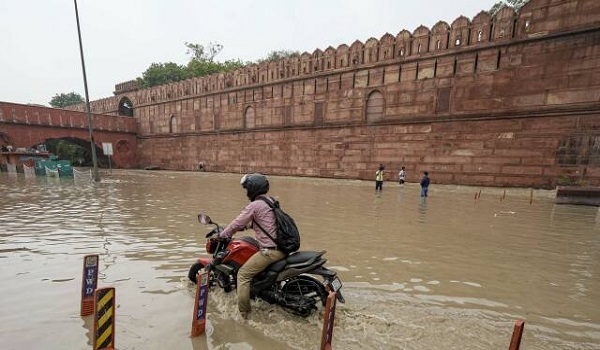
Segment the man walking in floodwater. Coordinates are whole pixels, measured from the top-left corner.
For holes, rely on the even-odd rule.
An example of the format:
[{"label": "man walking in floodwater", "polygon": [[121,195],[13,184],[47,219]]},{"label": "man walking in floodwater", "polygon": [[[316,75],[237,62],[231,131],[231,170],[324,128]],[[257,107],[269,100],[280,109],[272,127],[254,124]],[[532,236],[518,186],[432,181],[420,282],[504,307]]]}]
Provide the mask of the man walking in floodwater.
[{"label": "man walking in floodwater", "polygon": [[385,168],[383,164],[380,164],[379,169],[376,173],[376,191],[378,190],[382,191],[383,182],[384,178],[384,170]]},{"label": "man walking in floodwater", "polygon": [[402,166],[400,171],[398,175],[399,177],[399,184],[401,184],[401,185],[405,183],[406,175],[405,167],[403,166]]},{"label": "man walking in floodwater", "polygon": [[424,174],[423,178],[422,178],[420,183],[421,187],[421,197],[427,197],[428,195],[428,188],[430,183],[430,179],[426,170],[423,174]]}]

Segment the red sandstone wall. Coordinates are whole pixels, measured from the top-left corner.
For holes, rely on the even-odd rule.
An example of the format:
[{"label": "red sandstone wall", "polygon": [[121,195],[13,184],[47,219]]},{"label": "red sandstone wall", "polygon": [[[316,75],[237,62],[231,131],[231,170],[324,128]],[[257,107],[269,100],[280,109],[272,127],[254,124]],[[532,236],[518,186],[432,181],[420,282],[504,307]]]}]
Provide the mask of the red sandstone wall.
[{"label": "red sandstone wall", "polygon": [[[584,173],[588,183],[600,185],[600,173],[598,153],[600,147],[600,135],[591,131],[600,129],[600,116],[577,115],[559,116],[551,117],[473,121],[466,123],[461,121],[390,126],[359,126],[340,129],[329,128],[284,130],[247,133],[230,133],[201,135],[176,138],[168,137],[144,139],[143,161],[173,169],[196,170],[199,161],[203,161],[208,171],[233,172],[259,171],[270,174],[346,178],[372,179],[379,163],[385,163],[389,172],[388,180],[393,180],[401,166],[407,166],[408,182],[418,182],[422,171],[429,171],[435,183],[478,184],[497,186],[522,186],[553,187],[562,175],[581,179]],[[570,146],[574,139],[594,144],[585,150]]]},{"label": "red sandstone wall", "polygon": [[[0,144],[8,143],[17,148],[28,148],[41,143],[48,139],[72,137],[90,141],[89,125],[86,113],[67,110],[28,105],[0,102]],[[95,143],[101,150],[103,142],[112,142],[114,155],[113,159],[116,167],[127,168],[137,167],[137,156],[136,121],[132,118],[93,114],[93,122]]]},{"label": "red sandstone wall", "polygon": [[600,0],[532,0],[517,14],[508,6],[494,16],[482,11],[471,20],[461,16],[449,25],[441,20],[430,29],[422,25],[411,33],[404,30],[394,36],[386,33],[380,40],[374,39],[302,54],[298,57],[243,68],[235,72],[194,79],[124,94],[94,102],[94,109],[115,113],[122,98],[127,97],[133,102],[140,129],[139,164],[175,169],[193,169],[201,159],[214,171],[261,171],[269,173],[371,179],[377,164],[384,163],[394,170],[404,165],[416,179],[419,171],[430,170],[436,182],[493,185],[552,186],[563,177],[582,179],[592,184],[600,184],[598,173],[600,134],[598,127],[600,116]]}]

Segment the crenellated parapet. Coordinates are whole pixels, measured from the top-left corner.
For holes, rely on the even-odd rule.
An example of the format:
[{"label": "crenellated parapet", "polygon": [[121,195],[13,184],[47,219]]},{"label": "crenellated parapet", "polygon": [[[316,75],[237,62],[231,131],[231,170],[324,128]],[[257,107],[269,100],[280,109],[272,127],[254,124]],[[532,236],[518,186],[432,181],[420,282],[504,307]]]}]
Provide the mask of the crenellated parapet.
[{"label": "crenellated parapet", "polygon": [[[146,105],[254,87],[266,84],[274,84],[291,82],[297,79],[303,79],[367,67],[412,61],[440,55],[457,54],[495,45],[501,45],[564,32],[579,28],[598,27],[599,23],[600,2],[596,0],[531,0],[517,13],[511,6],[504,6],[493,16],[483,10],[470,20],[464,16],[460,16],[450,23],[439,21],[430,28],[423,24],[412,31],[400,30],[395,36],[387,32],[379,39],[372,37],[364,42],[357,40],[350,44],[342,44],[335,48],[330,46],[324,50],[316,48],[312,53],[305,52],[298,56],[294,56],[275,61],[249,65],[227,73],[221,73],[153,87],[145,89],[138,89],[136,81],[131,81],[117,84],[115,88],[115,96],[91,102],[93,111],[99,113],[118,113],[124,95],[136,106]],[[71,108],[84,111],[84,104]]]},{"label": "crenellated parapet", "polygon": [[[494,16],[484,10],[471,18],[461,16],[450,22],[438,21],[431,26],[421,25],[411,31],[406,30],[313,51],[275,61],[246,66],[233,71],[127,92],[93,102],[93,111],[124,115],[134,105],[138,134],[140,164],[154,164],[167,169],[195,169],[200,159],[213,171],[237,172],[254,171],[272,174],[372,179],[374,170],[381,162],[394,169],[405,165],[410,174],[428,170],[435,173],[436,182],[501,186],[553,186],[562,177],[600,185],[600,0],[532,0],[517,12],[511,7],[501,8]],[[116,90],[132,87],[125,83]]]},{"label": "crenellated parapet", "polygon": [[118,84],[116,84],[115,87],[114,95],[118,95],[121,94],[135,91],[139,90],[139,86],[137,80],[133,80],[125,82]]}]

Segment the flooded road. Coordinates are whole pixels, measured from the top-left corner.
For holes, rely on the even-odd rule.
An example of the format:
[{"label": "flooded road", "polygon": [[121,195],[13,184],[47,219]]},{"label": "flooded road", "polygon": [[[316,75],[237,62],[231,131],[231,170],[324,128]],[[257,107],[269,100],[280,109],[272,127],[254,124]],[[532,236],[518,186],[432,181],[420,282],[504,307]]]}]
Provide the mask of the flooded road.
[{"label": "flooded road", "polygon": [[[338,271],[344,283],[345,304],[338,304],[333,349],[507,349],[516,319],[526,320],[522,349],[600,349],[600,215],[597,207],[554,205],[554,192],[523,189],[500,189],[435,185],[434,173],[429,198],[420,199],[418,184],[385,183],[382,193],[374,192],[374,182],[296,178],[271,177],[271,192],[294,217],[302,233],[302,250],[326,249],[327,266]],[[204,253],[204,235],[209,228],[198,225],[195,215],[202,210],[224,226],[248,202],[239,184],[240,175],[228,174],[152,171],[113,171],[96,184],[87,181],[39,177],[30,179],[0,172],[0,343],[3,349],[90,349],[92,317],[79,317],[82,257],[87,254],[100,254],[99,286],[116,287],[116,345],[118,349],[319,349],[323,318],[322,311],[304,320],[277,307],[254,301],[253,319],[244,323],[236,319],[236,295],[215,289],[209,295],[207,336],[189,339],[195,287],[187,282],[187,270],[196,257]]]}]

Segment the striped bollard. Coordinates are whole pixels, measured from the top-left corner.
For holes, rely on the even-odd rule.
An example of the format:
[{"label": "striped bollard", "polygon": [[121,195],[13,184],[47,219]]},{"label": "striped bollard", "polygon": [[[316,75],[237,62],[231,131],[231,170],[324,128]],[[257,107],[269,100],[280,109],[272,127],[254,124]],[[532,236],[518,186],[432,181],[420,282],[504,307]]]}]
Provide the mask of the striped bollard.
[{"label": "striped bollard", "polygon": [[324,323],[322,333],[321,345],[320,350],[331,350],[332,348],[331,341],[332,343],[333,330],[335,318],[336,298],[336,292],[330,291],[326,302]]},{"label": "striped bollard", "polygon": [[106,288],[100,288],[96,290],[94,296],[95,302],[94,315],[95,313],[93,333],[94,335],[93,344],[93,349],[98,350],[102,349],[109,350],[114,350],[115,346],[115,315],[116,303],[115,288],[108,287]]},{"label": "striped bollard", "polygon": [[94,311],[94,292],[97,286],[98,273],[99,267],[99,255],[85,255],[83,262],[82,285],[80,315],[85,316],[91,315]]},{"label": "striped bollard", "polygon": [[208,287],[209,273],[205,271],[206,272],[198,272],[197,276],[197,287],[194,308],[191,332],[191,337],[196,337],[201,335],[205,333],[206,321],[206,312],[208,300]]}]

